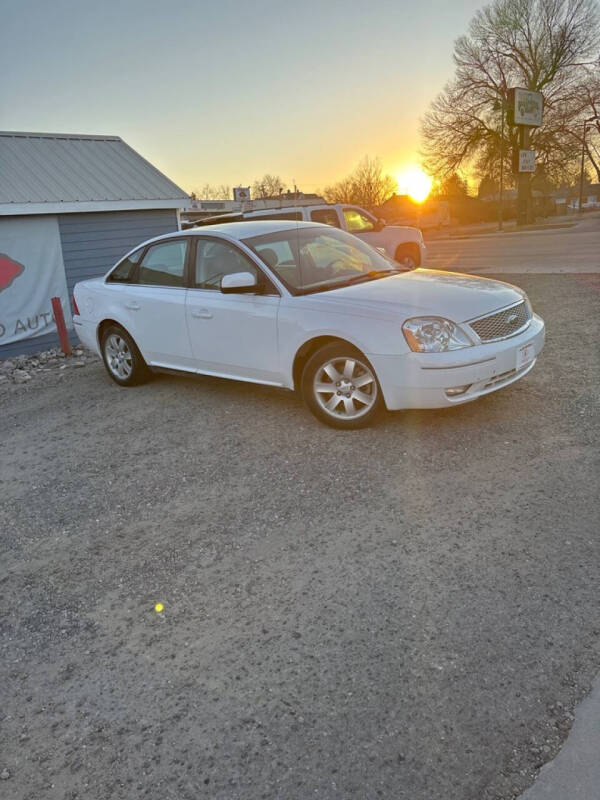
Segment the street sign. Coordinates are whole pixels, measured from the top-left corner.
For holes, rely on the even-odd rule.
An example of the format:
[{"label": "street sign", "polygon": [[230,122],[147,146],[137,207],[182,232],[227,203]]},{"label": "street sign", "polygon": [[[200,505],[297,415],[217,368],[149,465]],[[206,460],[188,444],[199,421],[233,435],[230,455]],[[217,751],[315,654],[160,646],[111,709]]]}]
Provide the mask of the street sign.
[{"label": "street sign", "polygon": [[535,173],[535,150],[525,150],[521,149],[519,152],[519,160],[518,171],[521,173]]},{"label": "street sign", "polygon": [[234,201],[239,202],[250,201],[250,187],[234,187],[233,192],[234,197]]},{"label": "street sign", "polygon": [[521,125],[529,127],[538,127],[542,125],[543,115],[543,95],[539,92],[532,91],[522,88],[512,88],[509,93],[509,118],[511,123],[515,125]]}]

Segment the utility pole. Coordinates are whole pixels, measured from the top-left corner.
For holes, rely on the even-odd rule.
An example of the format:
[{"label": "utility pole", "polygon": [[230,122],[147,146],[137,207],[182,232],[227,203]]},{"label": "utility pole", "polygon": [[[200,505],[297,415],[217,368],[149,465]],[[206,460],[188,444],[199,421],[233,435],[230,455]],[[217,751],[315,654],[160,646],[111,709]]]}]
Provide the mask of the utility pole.
[{"label": "utility pole", "polygon": [[503,201],[504,179],[504,133],[505,111],[504,97],[501,100],[501,135],[500,158],[500,188],[499,211],[499,231],[503,230]]},{"label": "utility pole", "polygon": [[587,126],[589,123],[600,119],[597,115],[584,120],[582,141],[581,164],[580,179],[579,202],[579,206],[578,210],[581,215],[583,212],[583,192],[584,174],[585,152],[585,146]]},{"label": "utility pole", "polygon": [[[517,224],[520,226],[528,223],[530,215],[530,175],[526,172],[518,172],[518,213]],[[521,150],[528,150],[530,146],[529,131],[528,127],[521,125],[519,127],[519,145]]]},{"label": "utility pole", "polygon": [[501,94],[500,100],[495,101],[494,110],[501,110],[501,130],[500,153],[500,171],[499,194],[498,221],[498,230],[503,231],[503,200],[504,178],[504,142],[505,120],[505,103],[504,98]]}]

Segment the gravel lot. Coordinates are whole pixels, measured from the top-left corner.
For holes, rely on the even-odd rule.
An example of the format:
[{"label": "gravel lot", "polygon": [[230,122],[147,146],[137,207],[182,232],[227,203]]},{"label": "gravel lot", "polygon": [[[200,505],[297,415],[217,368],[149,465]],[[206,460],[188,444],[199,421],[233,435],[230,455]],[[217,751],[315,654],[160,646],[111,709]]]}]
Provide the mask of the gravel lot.
[{"label": "gravel lot", "polygon": [[508,800],[532,782],[537,768],[553,756],[569,729],[574,706],[591,685],[600,654],[598,409],[600,404],[600,275],[510,275],[527,290],[549,327],[546,349],[530,377],[476,403],[449,410],[389,414],[373,429],[344,434],[323,427],[287,392],[212,379],[163,377],[132,391],[111,384],[98,360],[78,369],[48,369],[22,384],[0,381],[1,536],[0,795],[7,800],[89,800],[234,798],[382,798],[414,800]]}]

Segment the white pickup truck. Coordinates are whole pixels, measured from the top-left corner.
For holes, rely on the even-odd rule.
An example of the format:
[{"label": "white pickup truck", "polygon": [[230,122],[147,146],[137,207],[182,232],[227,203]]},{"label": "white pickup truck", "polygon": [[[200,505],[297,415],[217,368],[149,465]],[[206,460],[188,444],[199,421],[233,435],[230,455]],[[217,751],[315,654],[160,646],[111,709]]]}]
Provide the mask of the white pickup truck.
[{"label": "white pickup truck", "polygon": [[193,224],[204,225],[229,220],[286,220],[311,221],[334,226],[355,235],[373,247],[384,251],[391,258],[408,268],[423,266],[425,262],[426,248],[421,231],[417,228],[406,226],[388,226],[383,219],[379,219],[361,207],[348,204],[324,204],[305,206],[290,206],[245,212],[204,219]]}]

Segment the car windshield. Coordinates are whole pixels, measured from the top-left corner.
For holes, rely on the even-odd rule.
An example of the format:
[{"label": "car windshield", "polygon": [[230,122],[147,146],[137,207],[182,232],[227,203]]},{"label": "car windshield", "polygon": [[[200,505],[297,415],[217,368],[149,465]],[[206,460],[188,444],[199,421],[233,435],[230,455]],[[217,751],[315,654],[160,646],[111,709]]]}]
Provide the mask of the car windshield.
[{"label": "car windshield", "polygon": [[356,282],[372,280],[391,274],[398,269],[398,265],[354,236],[328,226],[300,227],[244,239],[244,243],[254,251],[280,279],[293,294],[306,294],[336,288]]}]

